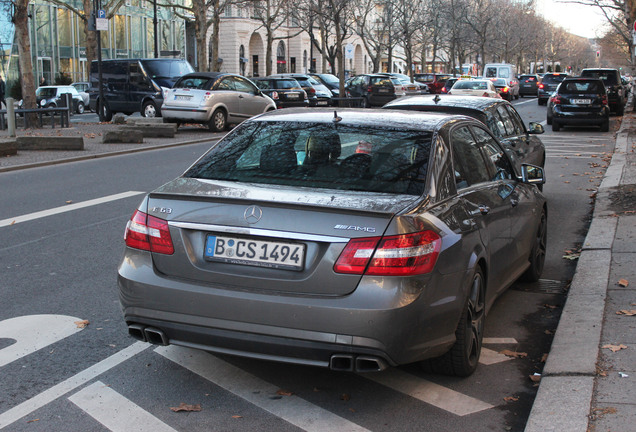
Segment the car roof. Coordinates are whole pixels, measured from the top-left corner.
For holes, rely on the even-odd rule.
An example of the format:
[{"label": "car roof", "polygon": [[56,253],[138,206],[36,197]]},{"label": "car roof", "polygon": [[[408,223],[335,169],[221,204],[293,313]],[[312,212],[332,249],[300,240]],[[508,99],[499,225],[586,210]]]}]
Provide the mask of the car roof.
[{"label": "car roof", "polygon": [[375,127],[379,126],[394,129],[402,129],[428,131],[434,131],[449,123],[454,123],[461,120],[482,124],[472,117],[461,115],[452,115],[441,113],[433,113],[413,111],[387,110],[371,110],[359,108],[343,108],[339,109],[327,108],[287,108],[283,110],[275,110],[247,120],[245,122],[260,121],[288,121],[314,123],[325,123],[332,122],[337,125],[349,125]]},{"label": "car roof", "polygon": [[442,95],[418,95],[402,97],[394,100],[385,105],[383,108],[400,109],[400,106],[431,106],[452,107],[473,109],[483,111],[494,105],[507,104],[508,102],[502,99],[492,98],[488,97],[474,96]]},{"label": "car roof", "polygon": [[217,72],[194,72],[183,75],[181,78],[200,77],[209,78],[209,79],[213,78],[217,78],[221,76],[237,76],[239,75],[229,73]]}]

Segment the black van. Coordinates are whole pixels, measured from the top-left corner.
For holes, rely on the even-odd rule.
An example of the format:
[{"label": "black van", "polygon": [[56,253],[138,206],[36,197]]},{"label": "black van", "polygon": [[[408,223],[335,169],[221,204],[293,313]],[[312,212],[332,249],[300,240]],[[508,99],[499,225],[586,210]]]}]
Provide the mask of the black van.
[{"label": "black van", "polygon": [[[178,59],[117,59],[115,60],[102,60],[102,77],[104,101],[103,107],[105,121],[111,121],[113,113],[122,112],[128,115],[138,111],[145,117],[161,116],[160,108],[163,101],[163,89],[172,88],[179,77],[195,71],[186,60]],[[98,62],[93,60],[90,71],[90,106],[93,111],[97,111],[97,101],[99,97],[98,74]]]}]

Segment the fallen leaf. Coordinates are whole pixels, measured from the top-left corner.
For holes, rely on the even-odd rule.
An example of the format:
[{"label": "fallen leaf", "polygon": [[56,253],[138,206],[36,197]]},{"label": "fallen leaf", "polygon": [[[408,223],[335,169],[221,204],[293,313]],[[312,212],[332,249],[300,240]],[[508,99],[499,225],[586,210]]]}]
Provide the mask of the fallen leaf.
[{"label": "fallen leaf", "polygon": [[617,345],[609,344],[605,344],[607,345],[602,346],[602,348],[608,349],[612,351],[612,352],[616,352],[622,350],[622,349],[626,349],[628,348],[627,346],[623,344]]},{"label": "fallen leaf", "polygon": [[504,350],[499,352],[499,353],[505,355],[509,357],[518,358],[523,358],[527,357],[527,353],[523,352],[519,352],[508,350]]},{"label": "fallen leaf", "polygon": [[547,359],[549,354],[548,353],[544,353],[540,361],[543,363],[545,363]]},{"label": "fallen leaf", "polygon": [[238,415],[233,415],[232,418],[239,419],[237,418],[242,418],[242,416]]},{"label": "fallen leaf", "polygon": [[349,394],[342,394],[340,397],[341,400],[345,401],[349,401],[351,398]]},{"label": "fallen leaf", "polygon": [[201,405],[199,404],[193,405],[191,404],[187,404],[182,402],[178,407],[170,407],[171,410],[175,412],[185,411],[186,412],[196,412],[201,411]]},{"label": "fallen leaf", "polygon": [[25,423],[30,423],[39,421],[39,419],[32,419],[34,420],[30,420]]},{"label": "fallen leaf", "polygon": [[83,320],[81,321],[75,321],[74,323],[77,327],[78,328],[84,328],[90,324],[91,323],[87,320]]},{"label": "fallen leaf", "polygon": [[534,374],[529,376],[529,377],[531,381],[536,383],[540,382],[541,378],[541,375],[537,373]]},{"label": "fallen leaf", "polygon": [[557,309],[558,307],[558,306],[546,304],[544,304],[544,307],[551,309]]},{"label": "fallen leaf", "polygon": [[632,310],[621,310],[616,312],[617,315],[634,316],[636,316],[636,310]]},{"label": "fallen leaf", "polygon": [[14,225],[16,222],[14,219],[10,224],[10,225]]},{"label": "fallen leaf", "polygon": [[292,396],[294,393],[290,391],[281,389],[279,389],[276,393],[277,395],[286,396]]},{"label": "fallen leaf", "polygon": [[71,200],[68,200],[67,199],[66,204],[70,204],[74,201]]},{"label": "fallen leaf", "polygon": [[618,281],[618,285],[622,287],[628,287],[629,283],[629,281],[625,279],[621,279]]},{"label": "fallen leaf", "polygon": [[519,397],[513,396],[509,396],[507,397],[503,397],[504,401],[509,402],[515,402],[519,400]]},{"label": "fallen leaf", "polygon": [[552,330],[546,330],[543,332],[547,335],[553,335],[554,333],[554,331]]}]

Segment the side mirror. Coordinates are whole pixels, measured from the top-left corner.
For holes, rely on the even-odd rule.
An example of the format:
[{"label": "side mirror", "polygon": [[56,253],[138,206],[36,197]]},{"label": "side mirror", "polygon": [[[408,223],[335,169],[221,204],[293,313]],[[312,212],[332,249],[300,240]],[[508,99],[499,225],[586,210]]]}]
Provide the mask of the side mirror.
[{"label": "side mirror", "polygon": [[545,176],[543,168],[534,165],[526,164],[521,164],[521,182],[528,184],[534,184],[539,185],[545,183]]},{"label": "side mirror", "polygon": [[529,131],[527,131],[531,134],[542,134],[546,131],[545,130],[542,124],[535,122],[530,122],[529,125]]}]

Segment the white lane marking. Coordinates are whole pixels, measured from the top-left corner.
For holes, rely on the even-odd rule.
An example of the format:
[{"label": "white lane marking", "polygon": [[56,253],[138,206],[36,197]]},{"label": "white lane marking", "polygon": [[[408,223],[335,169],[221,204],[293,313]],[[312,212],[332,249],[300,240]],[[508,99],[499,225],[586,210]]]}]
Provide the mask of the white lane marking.
[{"label": "white lane marking", "polygon": [[59,207],[23,215],[1,220],[0,221],[0,227],[3,227],[49,216],[79,209],[105,203],[134,196],[145,193],[146,192],[132,191],[120,193],[90,200]]},{"label": "white lane marking", "polygon": [[112,432],[175,432],[177,431],[145,410],[99,381],[97,381],[69,397],[68,399]]},{"label": "white lane marking", "polygon": [[232,393],[298,427],[307,431],[368,431],[366,429],[294,395],[285,396],[281,399],[272,399],[276,394],[279,388],[210,354],[202,351],[171,345],[157,348],[155,352]]},{"label": "white lane marking", "polygon": [[485,344],[517,344],[518,342],[515,338],[495,337],[488,338],[484,337],[482,343]]},{"label": "white lane marking", "polygon": [[486,365],[490,365],[500,363],[506,361],[512,360],[512,358],[489,349],[482,347],[480,356],[479,363]]},{"label": "white lane marking", "polygon": [[518,101],[513,104],[513,106],[521,105],[529,103],[537,103],[537,102],[536,98],[532,98],[534,99],[531,99],[523,101]]},{"label": "white lane marking", "polygon": [[61,315],[41,315],[34,315],[22,316],[0,321],[0,338],[7,338],[17,341],[11,345],[0,350],[0,367],[5,365],[41,349],[82,330],[75,323],[79,318]]},{"label": "white lane marking", "polygon": [[493,405],[465,395],[448,388],[417,377],[395,368],[371,375],[364,375],[364,377],[429,404],[459,416],[463,416],[493,408]]},{"label": "white lane marking", "polygon": [[24,402],[0,414],[0,429],[5,427],[24,417],[82,385],[123,362],[145,350],[152,345],[142,342],[136,342],[136,343],[120,351],[73,376]]}]

